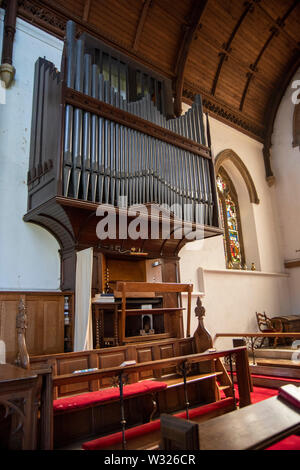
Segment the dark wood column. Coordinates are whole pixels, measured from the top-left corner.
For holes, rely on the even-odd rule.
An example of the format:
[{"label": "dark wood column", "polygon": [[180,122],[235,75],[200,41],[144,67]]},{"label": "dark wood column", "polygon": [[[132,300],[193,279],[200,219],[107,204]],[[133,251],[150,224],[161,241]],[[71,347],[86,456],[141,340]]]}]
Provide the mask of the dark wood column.
[{"label": "dark wood column", "polygon": [[76,275],[76,250],[75,246],[68,248],[59,250],[61,262],[61,278],[60,287],[62,291],[75,291]]}]

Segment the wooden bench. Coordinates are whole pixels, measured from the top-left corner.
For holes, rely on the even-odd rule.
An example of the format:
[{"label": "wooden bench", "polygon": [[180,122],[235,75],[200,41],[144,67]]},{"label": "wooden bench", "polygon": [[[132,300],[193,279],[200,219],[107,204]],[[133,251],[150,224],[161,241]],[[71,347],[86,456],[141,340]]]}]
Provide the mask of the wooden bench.
[{"label": "wooden bench", "polygon": [[[126,446],[126,450],[141,450],[158,448],[160,437],[160,419],[148,423],[134,427],[125,431]],[[235,408],[235,403],[233,398],[225,398],[225,399],[195,408],[189,411],[189,418],[198,423],[234,410]],[[82,444],[82,449],[87,450],[120,450],[123,448],[122,443],[122,432],[118,432],[89,441]],[[186,411],[174,414],[178,418],[186,418]]]},{"label": "wooden bench", "polygon": [[[198,404],[202,402],[203,406],[213,403],[210,409],[210,416],[218,413],[219,407],[223,410],[223,403],[217,399],[215,383],[220,371],[215,370],[214,363],[227,355],[235,354],[238,372],[239,402],[241,407],[251,403],[248,371],[247,370],[248,361],[246,347],[242,347],[229,350],[201,353],[164,359],[156,361],[136,364],[125,367],[117,367],[73,374],[68,374],[54,377],[53,381],[55,386],[64,386],[70,383],[75,384],[85,381],[93,381],[97,379],[119,377],[123,374],[129,377],[140,374],[149,370],[153,371],[170,369],[170,367],[181,367],[185,364],[191,367],[198,365],[209,364],[211,368],[209,372],[190,377],[191,383],[181,378],[182,399],[181,410],[184,405],[189,410],[189,390],[188,386],[199,385]],[[108,434],[120,428],[120,422],[125,421],[122,417],[124,413],[120,411],[119,396],[116,391],[115,414],[110,411],[109,416],[110,420],[108,425],[105,421],[105,410],[101,404],[87,408],[76,407],[76,403],[81,398],[73,397],[62,399],[75,405],[70,413],[55,412],[55,428],[54,432],[56,447],[67,445],[66,438],[70,441],[94,435]],[[161,390],[157,392],[160,404],[164,394],[181,386],[176,378],[164,383],[146,380],[131,384],[133,388],[147,385],[157,383]],[[128,406],[125,414],[129,419],[125,426],[133,426],[141,423],[144,406],[139,409],[135,398],[134,405],[128,399]],[[235,401],[234,397],[228,397],[230,408]],[[95,392],[85,395],[92,400]],[[93,428],[83,427],[88,423],[93,423]],[[133,421],[134,412],[138,416],[137,421]],[[55,404],[62,401],[56,400]],[[199,414],[202,413],[199,407]],[[108,401],[102,403],[108,404]]]}]

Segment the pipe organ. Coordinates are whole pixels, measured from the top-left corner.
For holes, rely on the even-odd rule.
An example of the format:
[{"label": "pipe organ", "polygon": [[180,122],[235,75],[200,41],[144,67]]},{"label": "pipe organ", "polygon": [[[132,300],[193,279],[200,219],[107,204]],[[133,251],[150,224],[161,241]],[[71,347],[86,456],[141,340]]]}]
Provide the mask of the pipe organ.
[{"label": "pipe organ", "polygon": [[[178,254],[183,245],[193,239],[187,235],[200,227],[205,238],[221,234],[222,230],[218,226],[218,208],[208,120],[204,121],[201,97],[197,95],[191,108],[182,116],[174,118],[170,80],[160,76],[86,34],[77,35],[75,23],[68,21],[60,72],[47,58],[39,58],[35,65],[30,154],[28,176],[28,210],[23,219],[46,228],[59,241],[61,260],[61,289],[71,291],[75,289],[76,251],[93,246],[96,253],[139,260],[138,255],[143,255],[145,259],[165,259],[163,282],[178,282]],[[160,205],[159,236],[143,239],[112,237],[103,241],[98,238],[96,228],[99,221],[96,208],[101,204],[116,211],[117,217],[132,206],[145,205],[148,211],[146,215],[149,235],[153,215],[148,212],[152,204]],[[163,235],[163,218],[171,212],[170,238]],[[183,227],[188,229],[181,233],[177,229]],[[128,227],[132,217],[128,211]]]},{"label": "pipe organ", "polygon": [[[154,101],[157,94],[148,93],[138,101],[131,102],[125,99],[120,86],[121,74],[120,60],[116,75],[119,86],[115,87],[110,79],[105,79],[104,73],[100,73],[98,64],[94,63],[93,54],[86,53],[84,39],[75,39],[75,24],[69,21],[67,27],[62,73],[57,72],[52,64],[45,59],[39,59],[36,66],[34,107],[36,111],[36,121],[33,127],[33,139],[29,175],[29,186],[34,188],[34,182],[55,160],[60,162],[57,173],[61,175],[61,193],[64,197],[117,206],[120,196],[127,196],[127,205],[153,203],[169,205],[174,215],[188,221],[210,226],[216,225],[216,199],[210,150],[207,146],[207,140],[203,117],[201,97],[197,95],[191,108],[179,118],[168,119],[157,107]],[[53,155],[59,134],[59,122],[62,127],[61,132],[62,150],[58,156]],[[47,152],[52,158],[47,159]],[[61,103],[63,110],[60,114]]]}]

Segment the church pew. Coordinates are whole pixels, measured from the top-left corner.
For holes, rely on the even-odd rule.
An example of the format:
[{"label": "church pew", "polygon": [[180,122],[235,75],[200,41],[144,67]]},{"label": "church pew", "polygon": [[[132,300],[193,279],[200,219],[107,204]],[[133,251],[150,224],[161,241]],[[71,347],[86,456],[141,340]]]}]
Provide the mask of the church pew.
[{"label": "church pew", "polygon": [[[53,382],[55,386],[64,386],[72,383],[73,385],[83,382],[99,380],[104,377],[108,379],[112,377],[118,377],[121,372],[129,376],[139,375],[148,370],[156,371],[161,369],[165,370],[188,363],[191,367],[201,364],[210,364],[211,368],[208,372],[192,377],[193,382],[189,386],[198,386],[198,404],[215,403],[216,411],[220,405],[216,397],[216,379],[221,372],[213,369],[215,361],[229,354],[235,354],[238,361],[247,363],[247,349],[243,347],[229,350],[201,353],[165,359],[121,367],[117,367],[75,374],[68,374],[54,377]],[[71,397],[55,400],[55,406],[59,403],[75,403],[74,407],[67,413],[61,413],[56,408],[54,419],[54,435],[55,447],[60,447],[74,440],[78,440],[91,435],[99,435],[120,429],[120,404],[115,400],[116,407],[112,410],[109,406],[109,414],[105,407],[108,402],[98,404],[91,408],[76,407],[76,403],[82,398]],[[145,404],[138,404],[135,398],[134,405],[132,400],[128,400],[126,414],[129,418],[126,425],[133,426],[141,423],[142,417],[145,417]],[[249,389],[243,382],[249,377],[246,367],[241,369],[238,375],[240,394],[240,406],[245,406],[251,402]],[[167,379],[159,393],[159,406],[163,401],[162,396],[169,391],[173,392],[179,385],[177,381]],[[189,402],[189,388],[184,389],[183,378],[181,378],[182,399],[181,408]],[[138,386],[156,381],[145,380],[131,386]],[[95,392],[83,395],[92,397]],[[166,410],[160,408],[160,413]],[[188,396],[184,395],[187,390]]]},{"label": "church pew", "polygon": [[[133,450],[152,449],[157,448],[160,440],[160,419],[138,426],[129,429],[125,431],[126,446],[126,450]],[[235,403],[233,398],[225,398],[225,399],[205,405],[189,410],[189,418],[198,423],[234,410],[236,408]],[[123,448],[122,443],[122,432],[119,432],[108,435],[86,442],[82,444],[82,449],[87,450],[120,450]],[[184,411],[173,415],[179,418],[186,418],[186,411]]]},{"label": "church pew", "polygon": [[[110,433],[120,429],[120,402],[118,398],[105,400],[99,398],[107,388],[111,387],[120,372],[120,364],[126,361],[137,362],[134,366],[126,367],[127,383],[133,385],[152,379],[168,384],[158,391],[160,411],[169,413],[183,408],[188,400],[190,406],[214,402],[220,399],[216,383],[222,373],[231,382],[224,367],[216,362],[226,355],[236,354],[240,365],[238,376],[240,396],[240,406],[246,406],[250,401],[247,351],[245,347],[211,353],[212,339],[202,323],[205,311],[199,298],[195,311],[198,321],[198,326],[192,338],[171,338],[161,341],[152,341],[117,347],[95,350],[30,357],[30,368],[35,369],[52,368],[53,373],[54,405],[54,447],[58,447],[79,438]],[[127,418],[126,427],[136,425],[149,419],[149,393],[142,393],[139,388],[138,393],[131,395],[134,400],[125,398],[124,405]],[[188,362],[187,380],[191,382],[184,387],[182,376],[182,366]],[[232,393],[232,386],[222,383],[226,396]],[[74,374],[74,372],[83,369],[97,369],[91,372]],[[63,407],[59,397],[65,399],[66,408]],[[82,399],[84,406],[78,404]],[[25,330],[21,333],[25,337]]]}]

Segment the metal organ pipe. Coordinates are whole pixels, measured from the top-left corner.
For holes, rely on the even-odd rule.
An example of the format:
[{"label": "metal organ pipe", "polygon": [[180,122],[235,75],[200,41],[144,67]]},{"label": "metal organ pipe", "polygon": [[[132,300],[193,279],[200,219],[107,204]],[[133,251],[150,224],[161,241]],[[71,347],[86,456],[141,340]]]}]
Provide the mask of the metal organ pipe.
[{"label": "metal organ pipe", "polygon": [[[64,196],[68,196],[69,190],[70,179],[73,161],[72,149],[73,129],[73,107],[70,105],[66,105],[65,116],[65,124],[64,147],[64,155],[63,159],[64,163],[64,170],[63,174],[64,180],[63,192]],[[71,22],[67,22],[66,31],[66,85],[70,88],[74,88],[75,72],[75,23]]]},{"label": "metal organ pipe", "polygon": [[[63,157],[64,167],[63,178],[64,182],[63,191],[64,195],[99,203],[116,204],[120,196],[127,196],[127,205],[152,202],[174,206],[174,215],[180,217],[183,213],[188,221],[211,225],[213,221],[214,195],[211,179],[210,167],[212,163],[206,158],[173,144],[100,116],[67,104],[65,110],[65,123]],[[75,24],[68,21],[66,32],[66,59],[65,76],[66,86],[151,122],[172,132],[205,146],[206,140],[203,118],[202,101],[200,95],[196,95],[192,107],[183,115],[177,118],[167,120],[154,104],[149,93],[137,102],[129,102],[121,95],[121,75],[124,64],[109,58],[108,62],[110,78],[118,77],[117,91],[99,70],[98,64],[92,64],[92,56],[84,53],[84,43],[82,39],[75,40]]]}]

